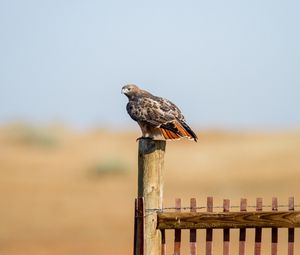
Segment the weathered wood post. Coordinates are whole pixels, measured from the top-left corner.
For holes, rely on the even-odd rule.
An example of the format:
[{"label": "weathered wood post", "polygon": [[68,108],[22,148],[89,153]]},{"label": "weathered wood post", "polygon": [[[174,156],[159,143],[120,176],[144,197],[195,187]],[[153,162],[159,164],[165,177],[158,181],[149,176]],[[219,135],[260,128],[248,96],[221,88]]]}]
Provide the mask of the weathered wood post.
[{"label": "weathered wood post", "polygon": [[[164,158],[166,143],[165,141],[158,141],[147,139],[139,139],[138,160],[138,197],[144,197],[144,205],[145,209],[159,208],[160,209],[162,208],[163,196],[163,178],[164,162]],[[151,212],[147,211],[145,218],[145,224],[144,255],[161,255],[161,235],[160,231],[156,229],[157,223],[157,216],[155,211]]]}]

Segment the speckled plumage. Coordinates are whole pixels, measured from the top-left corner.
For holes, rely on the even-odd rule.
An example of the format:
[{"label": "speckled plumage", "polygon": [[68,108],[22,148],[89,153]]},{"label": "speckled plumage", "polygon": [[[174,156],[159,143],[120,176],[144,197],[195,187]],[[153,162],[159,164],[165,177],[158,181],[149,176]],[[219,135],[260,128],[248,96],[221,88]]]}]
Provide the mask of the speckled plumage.
[{"label": "speckled plumage", "polygon": [[128,113],[133,120],[137,121],[140,126],[142,131],[143,137],[147,137],[160,140],[163,139],[178,139],[182,137],[186,137],[197,141],[197,136],[186,123],[182,114],[179,108],[175,104],[168,100],[160,97],[155,96],[148,92],[139,88],[135,85],[127,85],[122,88],[122,92],[128,97],[129,101],[126,108]]}]

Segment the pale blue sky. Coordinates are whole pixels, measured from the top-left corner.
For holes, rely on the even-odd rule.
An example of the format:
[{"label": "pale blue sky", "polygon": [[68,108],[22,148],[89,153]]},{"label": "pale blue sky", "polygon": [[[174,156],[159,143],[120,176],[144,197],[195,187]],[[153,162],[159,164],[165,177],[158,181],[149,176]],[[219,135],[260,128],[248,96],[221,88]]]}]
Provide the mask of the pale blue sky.
[{"label": "pale blue sky", "polygon": [[127,83],[135,83],[157,95],[168,98],[180,106],[189,123],[198,127],[229,128],[295,128],[300,126],[300,1],[257,0],[247,1],[156,1],[116,1],[82,1],[0,0],[0,123],[13,120],[23,120],[41,123],[48,123],[52,121],[62,121],[70,125],[79,127],[106,126],[117,127],[134,125],[127,115],[125,108],[127,100],[120,92],[122,86]]}]

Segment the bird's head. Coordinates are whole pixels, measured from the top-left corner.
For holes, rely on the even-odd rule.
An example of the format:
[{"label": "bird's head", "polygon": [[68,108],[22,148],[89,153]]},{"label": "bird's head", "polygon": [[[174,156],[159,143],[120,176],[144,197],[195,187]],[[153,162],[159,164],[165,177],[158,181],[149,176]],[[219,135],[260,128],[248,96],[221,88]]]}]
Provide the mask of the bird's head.
[{"label": "bird's head", "polygon": [[121,93],[125,95],[129,98],[133,97],[134,95],[140,91],[139,87],[133,84],[129,84],[124,86],[123,85],[121,92]]}]

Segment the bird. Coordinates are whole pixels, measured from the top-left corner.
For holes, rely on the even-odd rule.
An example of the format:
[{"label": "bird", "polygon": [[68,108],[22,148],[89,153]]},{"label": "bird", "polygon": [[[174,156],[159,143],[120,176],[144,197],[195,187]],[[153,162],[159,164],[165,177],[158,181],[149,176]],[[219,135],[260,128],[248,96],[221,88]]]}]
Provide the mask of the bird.
[{"label": "bird", "polygon": [[180,110],[174,103],[164,98],[156,96],[145,90],[141,89],[136,85],[132,84],[129,84],[122,87],[121,93],[125,95],[129,100],[126,107],[128,113],[133,120],[137,122],[141,129],[142,135],[138,140],[144,138],[154,140],[178,140],[184,137],[197,142],[197,136],[194,131],[190,128]]}]

